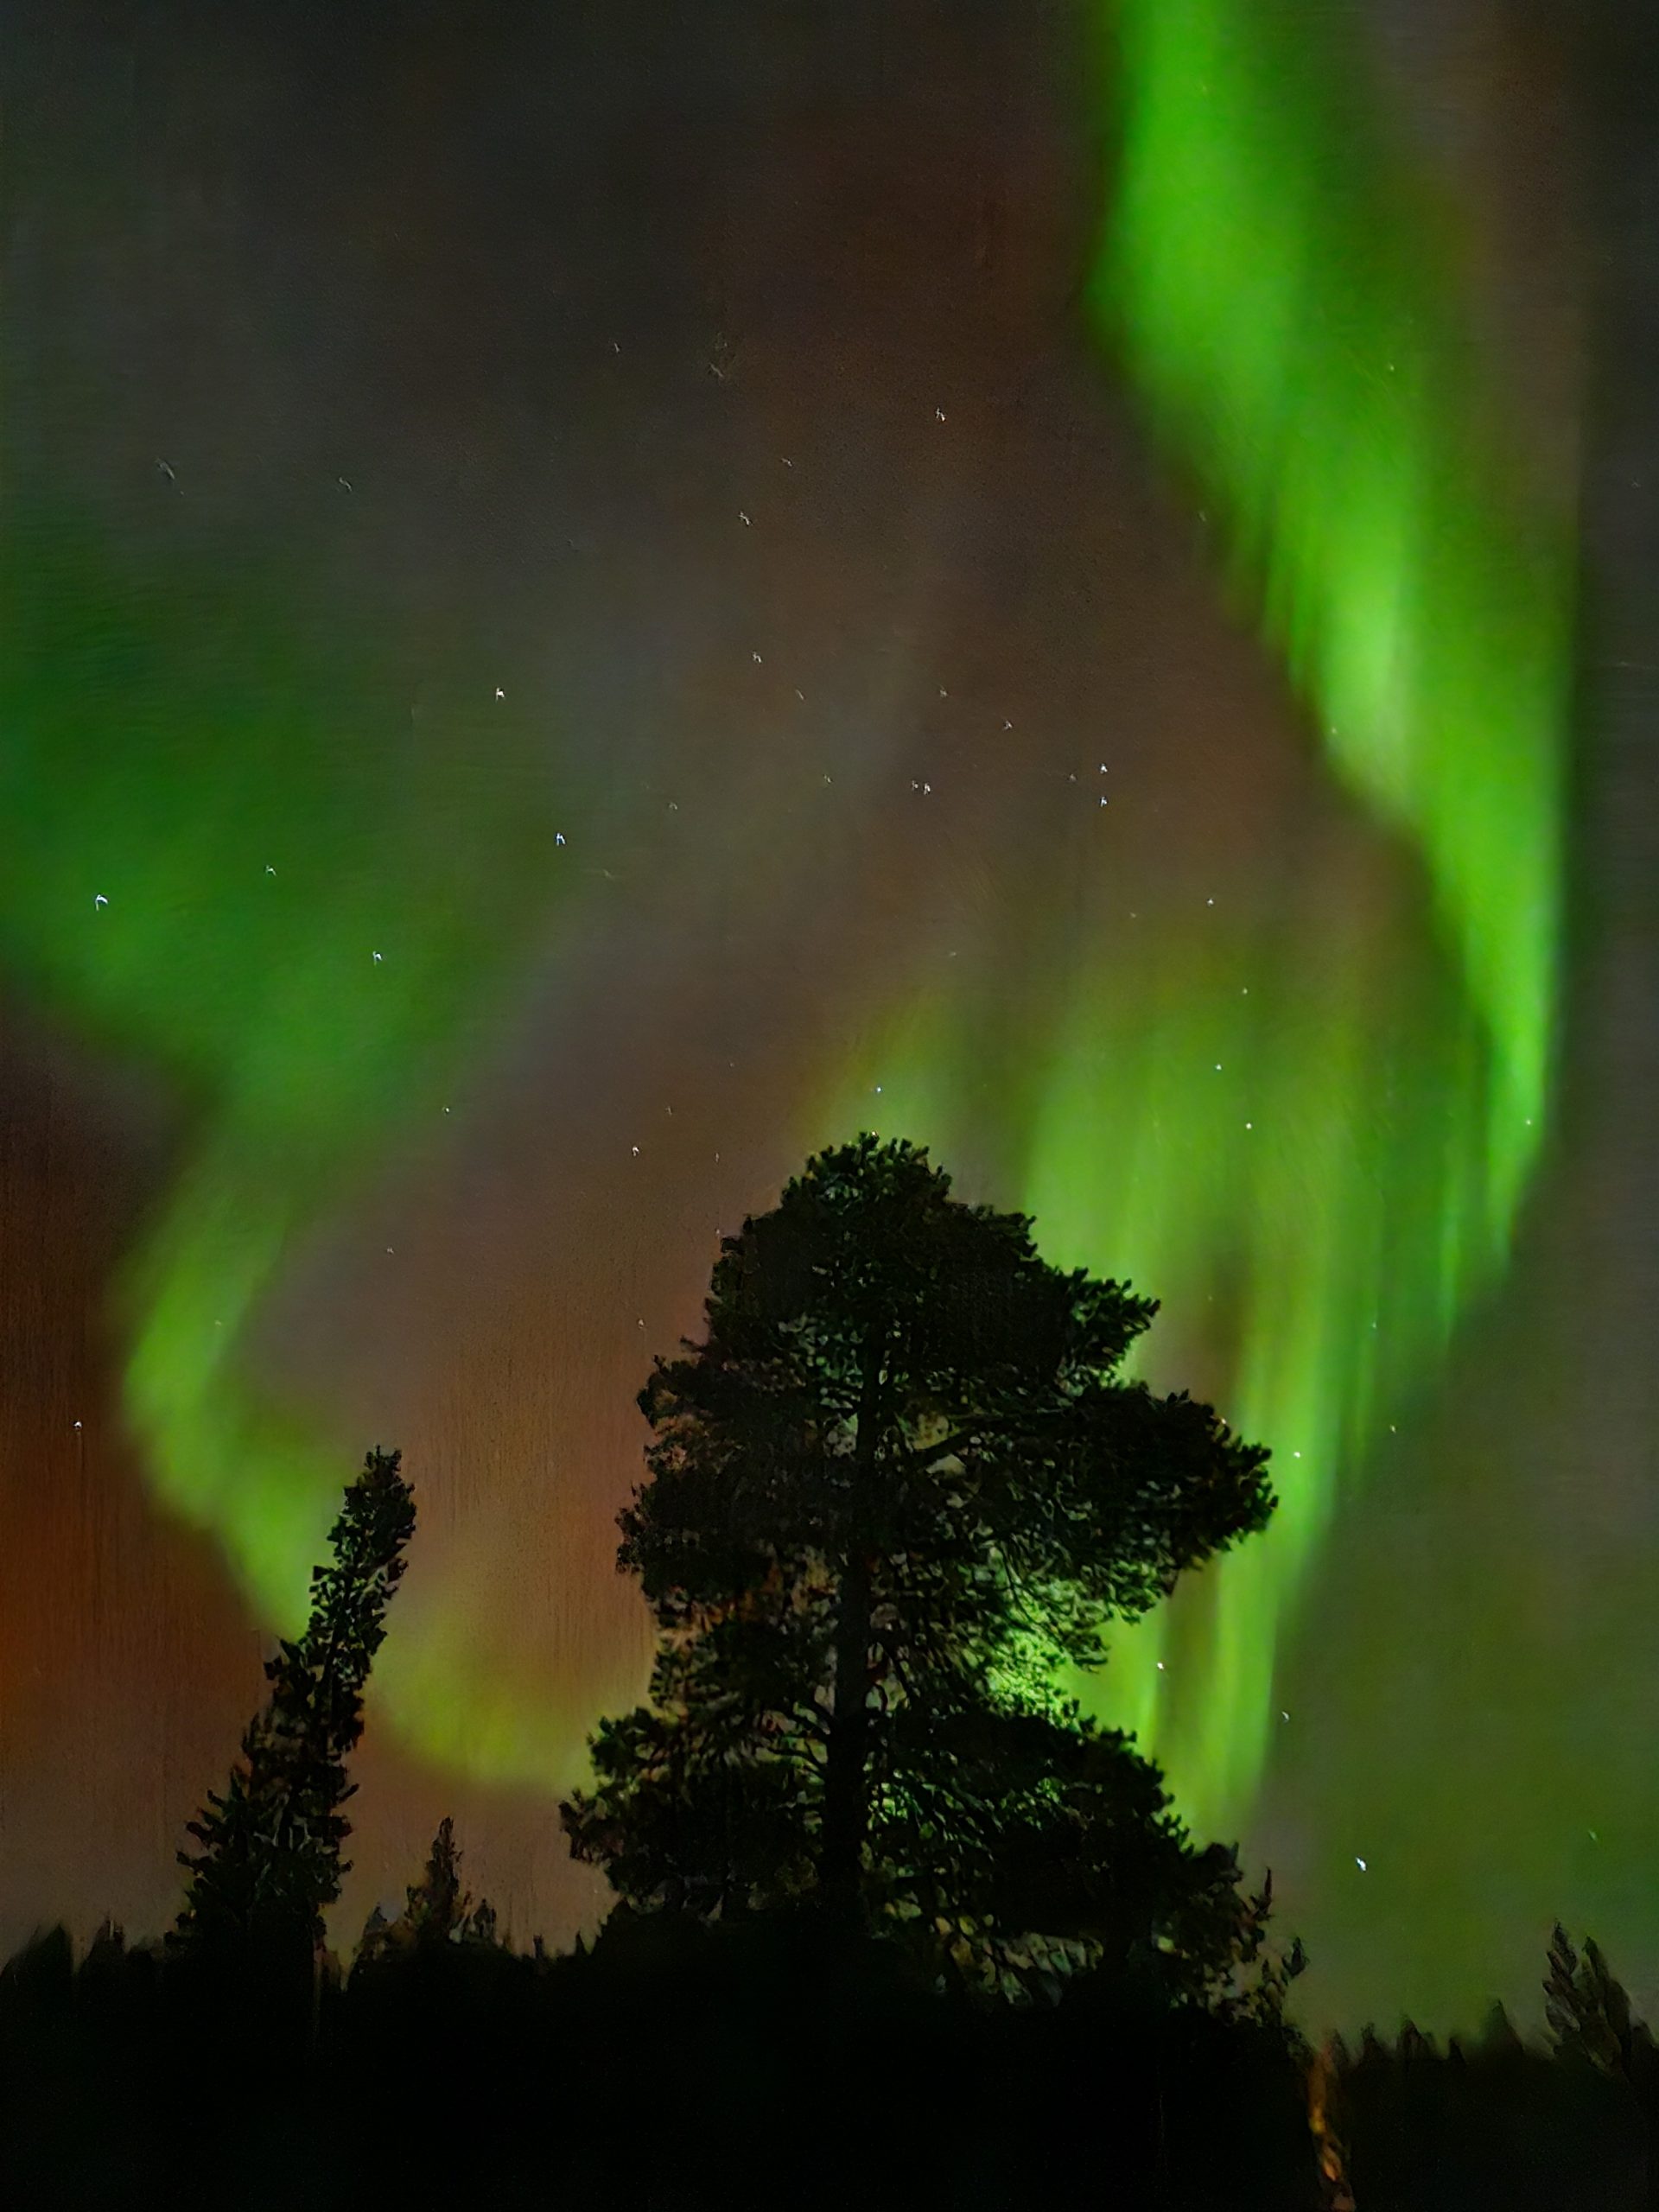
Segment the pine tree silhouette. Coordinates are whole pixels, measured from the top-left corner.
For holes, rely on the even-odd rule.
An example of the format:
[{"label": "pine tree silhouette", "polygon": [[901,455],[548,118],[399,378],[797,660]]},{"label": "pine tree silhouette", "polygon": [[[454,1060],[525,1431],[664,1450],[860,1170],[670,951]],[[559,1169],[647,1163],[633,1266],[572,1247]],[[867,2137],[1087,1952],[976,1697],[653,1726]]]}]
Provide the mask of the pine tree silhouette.
[{"label": "pine tree silhouette", "polygon": [[1581,1958],[1575,1951],[1560,1923],[1555,1925],[1548,1954],[1549,1971],[1544,1984],[1545,2008],[1554,2047],[1559,2056],[1585,2061],[1609,2077],[1633,2084],[1640,2054],[1651,2047],[1646,2030],[1633,2021],[1629,1998],[1593,1940],[1586,1940]]},{"label": "pine tree silhouette", "polygon": [[[939,1956],[940,1969],[1012,1994],[1102,1962],[1135,1979],[1216,1999],[1261,1953],[1270,1897],[1243,1897],[1233,1853],[1192,1845],[1151,1766],[1117,1733],[1093,1726],[1057,1686],[1065,1669],[1099,1665],[1103,1628],[1148,1611],[1186,1570],[1264,1526],[1273,1508],[1262,1450],[1237,1440],[1210,1407],[1123,1379],[1119,1364],[1157,1309],[1126,1287],[1045,1264],[1025,1218],[957,1202],[925,1152],[869,1137],[811,1160],[774,1210],[725,1241],[710,1287],[706,1340],[656,1371],[639,1401],[653,1431],[649,1480],[621,1516],[620,1567],[639,1574],[660,1632],[649,1707],[602,1723],[592,1746],[597,1784],[561,1808],[575,1857],[598,1865],[635,1913],[665,1908],[705,1920],[812,1904],[843,1927],[879,1926]],[[1254,2002],[1272,2015],[1300,1954],[1262,1980]]]},{"label": "pine tree silhouette", "polygon": [[475,1902],[462,1887],[460,1869],[461,1853],[454,1840],[453,1820],[447,1815],[439,1825],[420,1880],[407,1888],[404,1910],[396,1920],[388,1920],[377,1905],[365,1925],[356,1957],[359,1964],[388,1956],[459,1942],[496,1943],[498,1915],[486,1899]]},{"label": "pine tree silhouette", "polygon": [[178,1855],[191,1875],[183,1910],[170,1940],[175,1948],[200,1955],[317,1959],[324,1936],[323,1911],[336,1898],[346,1866],[340,1853],[350,1826],[340,1808],[352,1793],[345,1764],[361,1735],[363,1693],[372,1662],[385,1636],[386,1608],[405,1567],[403,1555],[414,1526],[413,1492],[399,1474],[401,1454],[375,1449],[348,1490],[330,1537],[332,1563],[313,1569],[309,1624],[299,1642],[283,1642],[264,1669],[271,1691],[264,1708],[250,1722],[225,1795],[209,1794],[207,1811],[188,1825],[200,1850]]}]

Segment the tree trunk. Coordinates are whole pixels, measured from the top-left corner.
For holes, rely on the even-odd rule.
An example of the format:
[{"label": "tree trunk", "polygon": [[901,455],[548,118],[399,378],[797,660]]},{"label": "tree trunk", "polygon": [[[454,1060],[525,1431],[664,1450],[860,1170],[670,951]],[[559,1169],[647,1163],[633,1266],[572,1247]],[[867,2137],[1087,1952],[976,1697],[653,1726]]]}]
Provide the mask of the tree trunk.
[{"label": "tree trunk", "polygon": [[884,1336],[873,1332],[865,1351],[849,1522],[842,1561],[835,1649],[835,1695],[827,1751],[819,1878],[821,1893],[830,1915],[851,1930],[863,1924],[861,1864],[868,1826],[870,1742],[868,1670],[872,1605],[872,1555],[868,1522],[879,1446]]}]

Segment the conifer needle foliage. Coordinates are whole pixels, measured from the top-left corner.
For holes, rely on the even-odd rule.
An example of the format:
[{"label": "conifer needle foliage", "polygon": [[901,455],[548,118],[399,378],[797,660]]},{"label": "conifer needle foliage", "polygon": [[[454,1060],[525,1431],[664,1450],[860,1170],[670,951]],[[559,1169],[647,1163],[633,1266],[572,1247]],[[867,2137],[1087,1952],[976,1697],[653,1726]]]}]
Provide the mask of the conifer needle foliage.
[{"label": "conifer needle foliage", "polygon": [[1120,1364],[1157,1309],[1127,1287],[1045,1264],[1027,1218],[959,1202],[924,1150],[870,1136],[811,1160],[774,1209],[725,1241],[712,1278],[704,1340],[655,1370],[639,1402],[652,1430],[646,1480],[621,1516],[620,1570],[639,1575],[659,1631],[649,1705],[602,1724],[593,1745],[596,1784],[562,1808],[571,1844],[636,1911],[667,1907],[705,1918],[806,1904],[910,1938],[980,1986],[1024,1988],[1078,1964],[1109,1962],[1195,1994],[1213,1991],[1261,1948],[1268,1897],[1243,1898],[1231,1852],[1195,1849],[1172,1813],[1156,1770],[1062,1694],[1065,1670],[1103,1664],[1103,1631],[1164,1598],[1181,1573],[1265,1525],[1272,1509],[1263,1449],[1240,1441],[1210,1407],[1122,1378]]},{"label": "conifer needle foliage", "polygon": [[416,1516],[412,1491],[399,1472],[401,1454],[376,1449],[349,1487],[330,1537],[331,1560],[313,1569],[309,1620],[299,1642],[284,1641],[265,1667],[270,1698],[249,1725],[225,1794],[209,1793],[208,1808],[188,1827],[200,1849],[178,1854],[191,1877],[174,1942],[195,1951],[317,1952],[323,1939],[323,1910],[336,1898],[347,1865],[340,1853],[350,1826],[340,1809],[353,1792],[345,1765],[362,1732],[363,1693],[372,1662],[385,1637],[386,1611],[402,1573]]}]

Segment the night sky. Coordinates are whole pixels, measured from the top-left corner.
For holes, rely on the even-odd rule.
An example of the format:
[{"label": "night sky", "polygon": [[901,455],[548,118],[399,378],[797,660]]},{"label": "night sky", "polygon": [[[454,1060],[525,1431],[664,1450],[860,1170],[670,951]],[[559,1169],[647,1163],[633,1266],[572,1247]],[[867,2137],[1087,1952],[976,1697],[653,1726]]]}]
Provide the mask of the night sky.
[{"label": "night sky", "polygon": [[[1291,617],[1265,615],[1226,494],[1172,403],[1171,349],[1115,341],[1097,273],[1151,270],[1116,196],[1135,78],[1082,0],[727,0],[310,7],[20,0],[5,21],[0,1001],[0,1942],[58,1918],[154,1931],[175,1910],[182,1823],[226,1770],[339,1491],[370,1442],[403,1446],[422,1517],[372,1701],[340,1937],[402,1891],[444,1812],[516,1937],[564,1941],[600,1908],[554,1814],[594,1720],[643,1688],[648,1618],[612,1564],[649,1360],[694,1326],[716,1245],[817,1147],[866,1126],[931,1141],[963,1194],[1034,1211],[1039,1248],[1164,1298],[1148,1371],[1208,1396],[1271,1446],[1285,1509],[1252,1580],[1189,1595],[1108,1668],[1195,1819],[1274,1868],[1282,1927],[1310,1944],[1309,2018],[1472,2025],[1495,1996],[1531,2019],[1551,1922],[1593,1934],[1643,1999],[1659,1999],[1655,1074],[1659,542],[1652,525],[1655,166],[1630,57],[1503,0],[1283,0],[1273,34],[1329,48],[1364,96],[1374,138],[1338,134],[1289,298],[1332,300],[1280,334],[1311,380],[1292,405],[1386,463],[1414,424],[1455,545],[1414,570],[1402,634],[1433,638],[1418,696],[1462,706],[1434,813],[1389,805],[1295,646],[1306,607],[1338,629],[1367,590],[1371,541],[1265,469],[1263,506],[1300,548]],[[1520,702],[1558,774],[1534,821],[1506,751]],[[1412,401],[1352,363],[1393,315]],[[1276,221],[1256,241],[1263,287],[1296,259]],[[1240,330],[1273,322],[1232,276]],[[1533,1045],[1552,1089],[1521,1112]]]}]

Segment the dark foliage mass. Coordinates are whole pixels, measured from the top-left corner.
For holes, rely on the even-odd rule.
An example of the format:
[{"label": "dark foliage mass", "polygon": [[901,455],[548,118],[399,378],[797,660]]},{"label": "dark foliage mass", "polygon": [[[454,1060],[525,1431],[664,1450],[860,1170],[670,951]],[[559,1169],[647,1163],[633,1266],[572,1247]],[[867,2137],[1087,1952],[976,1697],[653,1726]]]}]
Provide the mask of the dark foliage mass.
[{"label": "dark foliage mass", "polygon": [[[258,1961],[216,1983],[163,1948],[133,1948],[106,1928],[78,1963],[62,1930],[43,1936],[0,1971],[0,2203],[68,2209],[201,2202],[262,2212],[326,2212],[372,2203],[537,2208],[569,2201],[629,2212],[862,2206],[1000,2212],[1069,2204],[1183,2212],[1649,2212],[1659,2203],[1659,2053],[1603,1962],[1588,1963],[1557,1930],[1547,1987],[1552,2046],[1526,2044],[1499,2012],[1479,2037],[1440,2047],[1412,2030],[1311,2056],[1275,2024],[1152,2001],[1101,1970],[1077,1976],[1049,2006],[1010,2006],[931,1989],[905,1950],[868,1937],[849,1944],[821,1920],[764,1918],[714,1927],[681,1914],[616,1911],[591,1949],[524,1955],[478,1932],[440,1882],[435,1917],[413,1913],[425,1936],[362,1952],[348,1980],[329,1959],[306,2033],[292,2035]],[[430,1867],[413,1891],[434,1902]]]},{"label": "dark foliage mass", "polygon": [[1104,1627],[1146,1611],[1192,1567],[1265,1524],[1272,1508],[1262,1449],[1242,1444],[1209,1407],[1122,1379],[1120,1363],[1157,1309],[1124,1287],[1045,1264],[1026,1218],[958,1202],[923,1151],[870,1137],[812,1160],[775,1209],[726,1241],[710,1286],[705,1340],[657,1370],[639,1402],[653,1429],[649,1478],[622,1516],[621,1567],[639,1576],[660,1630],[650,1706],[603,1725],[593,1748],[598,1786],[563,1808],[573,1845],[637,1911],[667,1907],[707,1917],[810,1906],[906,1936],[940,1971],[1014,1994],[1046,1989],[1083,1965],[1102,1965],[1198,2001],[1244,2003],[1236,1978],[1259,1956],[1268,1899],[1243,1896],[1231,1853],[1195,1848],[1171,1812],[1155,1770],[1058,1691],[1063,1671],[1101,1665]]},{"label": "dark foliage mass", "polygon": [[339,1896],[348,1760],[415,1515],[397,1453],[372,1452],[346,1495],[302,1637],[281,1646],[227,1789],[195,1823],[185,1910],[165,1942],[132,1948],[107,1925],[79,1962],[59,1929],[0,1970],[0,2203],[34,2209],[207,2202],[252,2212],[326,2212],[376,2203],[696,2212],[746,2206],[1001,2212],[1074,2205],[1184,2212],[1659,2212],[1648,2143],[1659,2113],[1659,2053],[1599,1951],[1554,1930],[1544,1991],[1551,2048],[1526,2048],[1500,2014],[1479,2044],[1440,2050],[1418,2034],[1310,2051],[1283,2006],[1301,1958],[1264,1952],[1269,1897],[1244,1896],[1231,1853],[1195,1849],[1171,1814],[1156,1771],[1052,1690],[1054,1663],[1093,1664],[1104,1625],[1152,1605],[1182,1570],[1267,1518],[1263,1457],[1185,1397],[1157,1400],[1115,1370],[1155,1309],[1122,1287],[1045,1267],[1021,1218],[960,1205],[922,1154],[870,1140],[811,1162],[777,1210],[728,1243],[713,1282],[707,1338],[647,1386],[651,1478],[623,1516],[622,1565],[641,1576],[662,1636],[651,1707],[602,1729],[595,1790],[563,1808],[574,1847],[607,1866],[620,1899],[594,1943],[563,1958],[510,1949],[489,1904],[469,1895],[448,1818],[397,1917],[372,1915],[348,1976],[323,1947],[323,1910]]},{"label": "dark foliage mass", "polygon": [[1348,2170],[1355,2205],[1368,2212],[1649,2212],[1659,2202],[1659,2054],[1646,2027],[1632,2021],[1628,1999],[1592,1942],[1581,1960],[1558,1926],[1550,1951],[1544,1994],[1551,2040],[1548,2050],[1527,2044],[1497,2007],[1479,2037],[1440,2046],[1408,2024],[1392,2046],[1368,2031],[1356,2052],[1333,2044],[1334,2097],[1349,2145]]},{"label": "dark foliage mass", "polygon": [[[933,1990],[903,1950],[867,1937],[849,1944],[814,1919],[708,1923],[621,1908],[593,1946],[564,1957],[517,1954],[450,1919],[447,1933],[362,1955],[347,1980],[330,1961],[308,2031],[294,2037],[260,1965],[232,1984],[194,1975],[188,1961],[104,1931],[78,1963],[62,1930],[42,1937],[0,1972],[0,2202],[34,2209],[202,2202],[259,2212],[332,2212],[372,2203],[539,2208],[572,2202],[630,2212],[741,2212],[747,2206],[1013,2212],[1071,2205],[1174,2212],[1653,2212],[1659,2063],[1646,2029],[1632,2024],[1624,2059],[1612,2067],[1569,2027],[1547,2049],[1526,2045],[1499,2012],[1479,2038],[1440,2048],[1414,2031],[1309,2055],[1274,2024],[1155,2003],[1098,1971],[1074,1977],[1055,2005],[1014,2006]],[[1581,2017],[1629,2014],[1621,1992],[1574,1962]]]},{"label": "dark foliage mass", "polygon": [[279,2037],[257,1979],[233,1993],[108,1933],[76,1967],[62,1935],[45,1938],[0,1974],[0,2188],[6,2203],[44,2207],[207,2202],[260,2212],[322,2212],[378,2203],[499,2209],[576,2204],[627,2212],[739,2212],[747,2206],[1012,2212],[1046,2205],[1120,2204],[1139,2212],[1318,2212],[1319,2199],[1299,2064],[1284,2037],[1266,2026],[1140,2004],[1094,1977],[1081,1978],[1055,2006],[1015,2008],[938,1995],[888,1945],[833,1941],[811,1922],[710,1928],[672,1915],[640,1922],[622,1911],[589,1951],[550,1959],[461,1939],[401,1949],[322,1983],[312,2040]]}]

